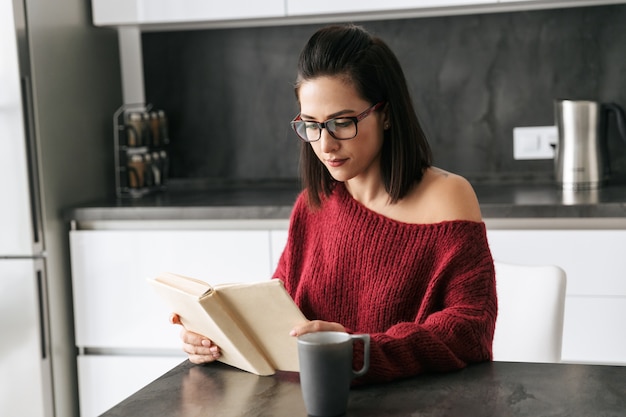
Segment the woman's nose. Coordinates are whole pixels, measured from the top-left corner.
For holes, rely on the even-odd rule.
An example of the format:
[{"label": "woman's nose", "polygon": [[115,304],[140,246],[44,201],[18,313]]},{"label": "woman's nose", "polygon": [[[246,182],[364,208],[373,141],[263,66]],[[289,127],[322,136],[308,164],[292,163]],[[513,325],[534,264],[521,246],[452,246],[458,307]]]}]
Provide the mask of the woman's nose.
[{"label": "woman's nose", "polygon": [[322,129],[320,139],[320,148],[322,152],[327,153],[331,152],[337,149],[339,145],[339,141],[330,135],[327,129]]}]

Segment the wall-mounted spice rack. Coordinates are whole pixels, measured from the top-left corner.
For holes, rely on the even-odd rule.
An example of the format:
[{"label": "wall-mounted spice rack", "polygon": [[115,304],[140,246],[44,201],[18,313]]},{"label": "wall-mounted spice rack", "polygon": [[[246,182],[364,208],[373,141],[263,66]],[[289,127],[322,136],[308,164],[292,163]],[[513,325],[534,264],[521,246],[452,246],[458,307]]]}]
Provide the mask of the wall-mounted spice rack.
[{"label": "wall-mounted spice rack", "polygon": [[169,137],[167,116],[163,110],[154,109],[151,104],[124,104],[114,114],[114,132],[116,187],[117,197],[140,197],[147,194],[165,189],[169,170],[169,156],[167,148]]}]

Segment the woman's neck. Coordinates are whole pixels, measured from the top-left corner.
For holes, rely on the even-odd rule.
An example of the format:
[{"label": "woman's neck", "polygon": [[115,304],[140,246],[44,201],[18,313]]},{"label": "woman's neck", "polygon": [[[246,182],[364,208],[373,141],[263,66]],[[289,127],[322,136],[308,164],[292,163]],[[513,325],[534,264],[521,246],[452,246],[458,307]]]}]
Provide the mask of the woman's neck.
[{"label": "woman's neck", "polygon": [[376,211],[389,203],[389,195],[386,190],[382,181],[366,181],[355,178],[344,182],[345,187],[349,194],[357,201],[366,207]]}]

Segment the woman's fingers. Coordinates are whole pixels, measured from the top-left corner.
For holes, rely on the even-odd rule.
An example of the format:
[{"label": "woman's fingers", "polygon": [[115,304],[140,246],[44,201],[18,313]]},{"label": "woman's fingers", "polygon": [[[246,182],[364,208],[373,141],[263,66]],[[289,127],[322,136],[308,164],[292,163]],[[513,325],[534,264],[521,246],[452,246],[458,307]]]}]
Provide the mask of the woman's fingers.
[{"label": "woman's fingers", "polygon": [[308,333],[323,331],[333,331],[344,332],[346,331],[343,325],[333,322],[329,322],[318,320],[313,320],[301,324],[296,326],[291,330],[290,335],[293,336],[299,336]]},{"label": "woman's fingers", "polygon": [[[180,333],[180,337],[183,342],[183,351],[187,353],[190,361],[195,364],[202,364],[212,362],[220,358],[221,354],[219,347],[216,345],[209,339],[197,333],[186,330],[183,325],[183,327]],[[174,313],[170,315],[170,323],[175,324],[182,325],[180,318],[177,314]]]},{"label": "woman's fingers", "polygon": [[195,363],[202,363],[211,362],[217,359],[221,356],[219,347],[213,343],[210,339],[196,333],[185,330],[181,331],[181,338],[183,341],[183,350],[190,356],[190,360]]}]

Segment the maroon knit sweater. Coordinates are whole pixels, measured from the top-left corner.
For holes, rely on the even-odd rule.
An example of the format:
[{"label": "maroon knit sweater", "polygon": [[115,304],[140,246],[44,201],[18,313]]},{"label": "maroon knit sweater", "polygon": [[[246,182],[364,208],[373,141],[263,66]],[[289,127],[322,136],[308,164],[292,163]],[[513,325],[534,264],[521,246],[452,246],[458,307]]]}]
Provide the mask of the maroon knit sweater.
[{"label": "maroon knit sweater", "polygon": [[[288,241],[274,276],[283,280],[288,291],[309,320],[316,319],[341,323],[350,333],[369,333],[371,337],[370,370],[357,383],[388,381],[429,371],[447,371],[465,367],[468,363],[490,360],[497,308],[494,267],[483,223],[467,221],[449,221],[433,224],[407,224],[389,219],[368,209],[352,198],[343,185],[339,184],[320,210],[309,210],[305,192],[298,197],[292,214]],[[362,350],[358,342],[355,351],[355,368],[362,363]]]}]

